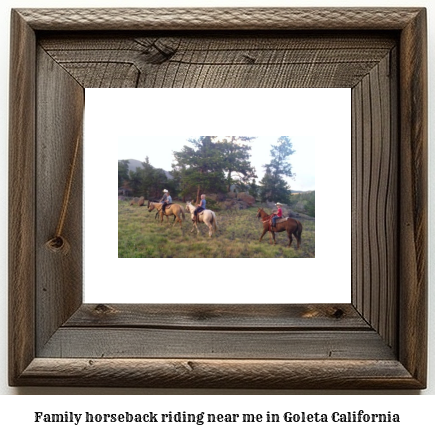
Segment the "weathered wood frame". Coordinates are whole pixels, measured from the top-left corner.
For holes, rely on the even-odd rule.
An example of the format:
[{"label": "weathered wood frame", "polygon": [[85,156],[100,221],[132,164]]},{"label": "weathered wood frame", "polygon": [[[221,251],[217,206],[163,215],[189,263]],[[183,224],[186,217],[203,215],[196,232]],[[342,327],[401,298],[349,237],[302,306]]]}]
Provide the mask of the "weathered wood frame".
[{"label": "weathered wood frame", "polygon": [[[426,387],[427,327],[427,124],[426,9],[372,9],[314,8],[310,9],[81,9],[25,9],[12,11],[10,95],[9,352],[9,381],[12,386],[44,385],[69,386],[250,388],[289,389],[391,389],[416,389]],[[348,305],[82,305],[82,189],[80,165],[72,192],[65,234],[72,247],[68,256],[47,251],[43,245],[52,234],[57,221],[76,136],[81,129],[84,104],[84,89],[72,72],[40,40],[61,38],[68,32],[71,40],[90,31],[96,39],[110,33],[119,36],[151,31],[167,35],[202,37],[205,32],[257,32],[265,37],[278,32],[281,37],[293,37],[296,32],[327,32],[332,35],[381,33],[398,41],[385,60],[377,63],[352,88],[353,135],[352,182],[353,187],[352,246],[352,303]],[[314,85],[322,86],[322,78],[315,78],[315,63],[312,64]],[[247,62],[256,62],[248,55]]]}]

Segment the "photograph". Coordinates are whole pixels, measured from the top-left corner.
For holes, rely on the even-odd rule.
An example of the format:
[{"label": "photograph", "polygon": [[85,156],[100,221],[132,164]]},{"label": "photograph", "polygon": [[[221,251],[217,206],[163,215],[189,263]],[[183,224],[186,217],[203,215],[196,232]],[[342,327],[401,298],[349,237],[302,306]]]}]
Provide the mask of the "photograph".
[{"label": "photograph", "polygon": [[[315,140],[309,137],[271,136],[198,136],[188,137],[167,136],[119,137],[118,156],[118,258],[315,258]],[[127,158],[130,154],[135,158]]]},{"label": "photograph", "polygon": [[[188,303],[350,302],[351,204],[351,102],[349,89],[86,89],[86,106],[84,128],[84,292],[85,302],[158,303],[166,301]],[[203,291],[194,283],[181,292],[171,288],[166,292],[153,291],[147,281],[136,278],[140,269],[152,270],[152,276],[166,275],[168,267],[177,278],[201,274],[210,286],[210,291]],[[292,291],[283,291],[281,285],[270,285],[274,273],[284,269],[290,278]],[[333,288],[326,292],[315,282],[318,275],[335,282]],[[231,286],[265,288],[269,290],[234,291]],[[225,135],[234,131],[249,132],[249,136]],[[232,282],[224,286],[219,279],[222,273]],[[341,257],[343,267],[330,262],[333,257]],[[115,182],[115,161],[118,165],[118,178]]]}]

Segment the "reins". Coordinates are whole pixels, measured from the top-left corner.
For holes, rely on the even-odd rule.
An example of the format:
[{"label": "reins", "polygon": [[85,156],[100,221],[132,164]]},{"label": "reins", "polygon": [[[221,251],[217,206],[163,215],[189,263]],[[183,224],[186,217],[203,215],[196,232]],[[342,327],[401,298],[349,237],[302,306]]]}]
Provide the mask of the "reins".
[{"label": "reins", "polygon": [[[262,223],[267,223],[269,220],[270,222],[271,216],[264,212],[264,210],[261,210],[263,214],[262,219]],[[265,220],[263,220],[264,215],[265,216],[267,216]],[[261,213],[260,214],[261,216]]]},{"label": "reins", "polygon": [[[264,220],[262,216],[262,223],[265,224],[267,223],[269,226],[269,231],[272,227],[271,223],[272,217],[272,216],[267,214],[267,213],[264,212],[264,210],[262,210],[263,216],[268,216]],[[260,214],[261,216],[261,213]]]}]

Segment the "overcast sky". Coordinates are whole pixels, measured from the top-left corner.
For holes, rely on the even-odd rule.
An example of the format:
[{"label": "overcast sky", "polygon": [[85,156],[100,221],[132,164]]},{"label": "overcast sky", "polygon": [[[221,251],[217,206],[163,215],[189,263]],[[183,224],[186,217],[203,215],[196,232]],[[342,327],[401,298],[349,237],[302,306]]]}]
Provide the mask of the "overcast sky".
[{"label": "overcast sky", "polygon": [[[170,171],[173,160],[173,151],[180,151],[184,145],[193,146],[186,140],[190,137],[182,136],[118,136],[118,160],[125,159],[134,159],[142,161],[148,156],[151,164],[155,167]],[[295,153],[289,157],[293,172],[295,175],[293,179],[287,179],[292,190],[315,190],[315,138],[311,137],[295,136],[296,137],[289,136],[292,142]],[[258,178],[257,183],[260,181],[264,173],[263,165],[269,163],[271,158],[270,153],[271,145],[277,143],[278,136],[260,136],[250,142],[251,148],[251,163],[256,169]]]}]

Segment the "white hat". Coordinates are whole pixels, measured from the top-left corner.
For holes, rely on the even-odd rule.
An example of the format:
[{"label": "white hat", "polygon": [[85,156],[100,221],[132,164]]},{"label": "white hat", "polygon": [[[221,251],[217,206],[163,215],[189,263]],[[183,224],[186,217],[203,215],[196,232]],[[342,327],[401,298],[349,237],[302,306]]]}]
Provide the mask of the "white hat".
[{"label": "white hat", "polygon": [[163,192],[166,193],[169,191],[166,189],[164,189]]},{"label": "white hat", "polygon": [[276,202],[276,206],[283,206],[283,204],[282,204],[278,202],[277,204]]}]

